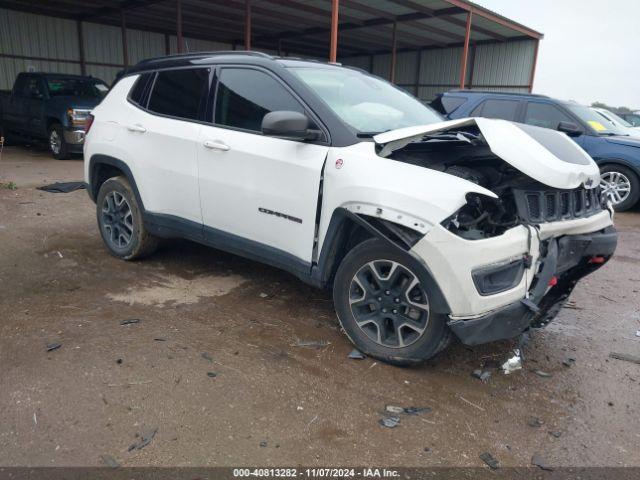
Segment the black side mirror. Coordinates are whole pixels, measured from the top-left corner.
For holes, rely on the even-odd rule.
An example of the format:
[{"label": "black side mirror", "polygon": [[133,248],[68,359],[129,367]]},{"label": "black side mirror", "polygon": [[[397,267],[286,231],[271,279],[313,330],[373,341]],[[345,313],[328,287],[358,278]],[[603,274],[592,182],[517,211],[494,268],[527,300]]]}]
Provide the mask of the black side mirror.
[{"label": "black side mirror", "polygon": [[309,129],[310,122],[308,117],[298,112],[290,111],[275,111],[266,114],[263,119],[261,127],[263,135],[273,136],[296,140],[314,140],[319,138],[320,132]]},{"label": "black side mirror", "polygon": [[572,122],[562,121],[558,123],[557,130],[565,133],[571,137],[575,137],[580,135],[584,133],[581,127]]}]

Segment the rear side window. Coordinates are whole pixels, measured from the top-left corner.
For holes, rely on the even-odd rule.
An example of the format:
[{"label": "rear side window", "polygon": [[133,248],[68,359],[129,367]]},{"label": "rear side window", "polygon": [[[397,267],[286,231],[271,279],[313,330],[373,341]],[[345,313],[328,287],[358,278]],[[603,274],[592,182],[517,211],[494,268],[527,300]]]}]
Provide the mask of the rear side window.
[{"label": "rear side window", "polygon": [[146,107],[146,103],[148,98],[148,92],[151,86],[154,73],[146,73],[139,76],[131,90],[129,97],[130,101],[142,107]]},{"label": "rear side window", "polygon": [[242,68],[223,68],[220,74],[216,96],[215,115],[215,124],[253,131],[260,132],[263,117],[269,112],[286,110],[304,113],[304,108],[283,85],[266,73],[257,70]]},{"label": "rear side window", "polygon": [[516,119],[517,110],[519,102],[518,100],[498,99],[490,99],[486,100],[471,112],[471,116],[477,116],[491,118],[502,119],[512,121]]},{"label": "rear side window", "polygon": [[529,102],[527,106],[524,123],[545,128],[557,129],[560,122],[570,122],[575,123],[573,119],[561,111],[560,109],[553,105],[545,103]]},{"label": "rear side window", "polygon": [[190,120],[198,120],[208,91],[209,81],[209,69],[203,68],[196,69],[185,69],[164,71],[158,72],[150,97],[147,109],[159,114]]},{"label": "rear side window", "polygon": [[457,97],[446,95],[441,98],[441,102],[446,114],[450,114],[451,113],[467,101],[467,99],[463,97]]}]

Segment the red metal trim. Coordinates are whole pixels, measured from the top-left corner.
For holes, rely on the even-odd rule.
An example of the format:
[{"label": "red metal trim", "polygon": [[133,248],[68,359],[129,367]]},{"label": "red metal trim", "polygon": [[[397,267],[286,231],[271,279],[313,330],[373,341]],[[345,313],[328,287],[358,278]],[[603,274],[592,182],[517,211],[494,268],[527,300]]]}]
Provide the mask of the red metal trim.
[{"label": "red metal trim", "polygon": [[538,55],[540,40],[536,40],[533,63],[531,71],[530,79],[529,84],[529,92],[531,93],[533,89],[533,85],[535,76],[536,68],[538,57]]},{"label": "red metal trim", "polygon": [[177,45],[177,53],[183,53],[183,46],[182,23],[182,9],[181,0],[176,0],[176,23]]},{"label": "red metal trim", "polygon": [[466,75],[468,59],[469,47],[472,19],[473,12],[468,10],[467,17],[466,27],[465,34],[465,38],[462,56],[461,62],[460,77],[460,88],[464,89],[465,87]]},{"label": "red metal trim", "polygon": [[391,61],[390,68],[390,82],[394,83],[395,81],[396,60],[397,34],[397,22],[393,22],[392,39]]},{"label": "red metal trim", "polygon": [[337,60],[338,29],[339,7],[339,0],[332,0],[331,22],[330,45],[330,49],[329,62],[336,62]]},{"label": "red metal trim", "polygon": [[471,4],[463,0],[444,0],[450,4],[487,19],[506,27],[536,39],[542,38],[543,34],[518,23],[509,20],[499,15],[493,13],[487,10]]},{"label": "red metal trim", "polygon": [[244,42],[245,50],[251,50],[251,22],[252,18],[251,9],[251,0],[245,0],[245,21],[244,38]]}]

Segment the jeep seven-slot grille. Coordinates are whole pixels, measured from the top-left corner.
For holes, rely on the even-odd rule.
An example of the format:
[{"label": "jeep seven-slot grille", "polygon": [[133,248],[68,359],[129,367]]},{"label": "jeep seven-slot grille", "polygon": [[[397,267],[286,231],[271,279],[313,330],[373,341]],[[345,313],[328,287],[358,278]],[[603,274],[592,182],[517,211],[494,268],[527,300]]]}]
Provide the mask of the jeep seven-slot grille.
[{"label": "jeep seven-slot grille", "polygon": [[569,191],[565,190],[544,190],[540,191],[524,190],[513,190],[520,217],[527,222],[538,223],[556,221],[560,220],[587,217],[602,210],[600,189],[597,187],[592,189],[581,188]]}]

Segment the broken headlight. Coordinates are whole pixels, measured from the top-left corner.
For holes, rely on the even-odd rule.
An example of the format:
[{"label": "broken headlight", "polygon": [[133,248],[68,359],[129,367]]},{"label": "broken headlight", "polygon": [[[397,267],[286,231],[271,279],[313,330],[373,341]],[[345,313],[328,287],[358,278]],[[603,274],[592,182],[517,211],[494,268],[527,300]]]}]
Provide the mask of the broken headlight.
[{"label": "broken headlight", "polygon": [[466,197],[467,203],[451,216],[444,221],[442,225],[456,235],[469,240],[487,238],[500,235],[508,229],[519,224],[515,203],[511,196],[496,199],[479,193],[468,193]]}]

